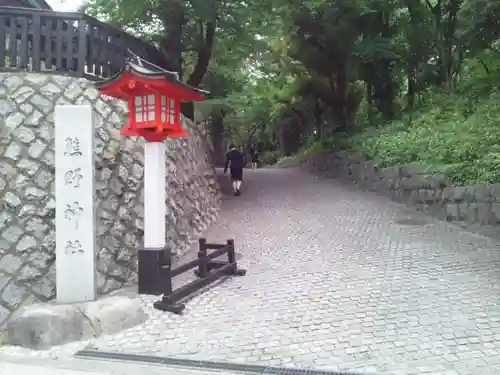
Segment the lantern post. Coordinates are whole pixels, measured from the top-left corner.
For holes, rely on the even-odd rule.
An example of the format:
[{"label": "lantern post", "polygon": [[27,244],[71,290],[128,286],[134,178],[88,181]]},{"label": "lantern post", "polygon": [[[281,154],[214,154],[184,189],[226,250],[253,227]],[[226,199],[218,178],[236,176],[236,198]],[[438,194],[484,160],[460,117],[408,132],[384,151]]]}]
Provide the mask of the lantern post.
[{"label": "lantern post", "polygon": [[204,101],[206,92],[189,86],[180,81],[177,74],[159,68],[135,56],[135,61],[127,59],[124,68],[111,78],[95,83],[101,93],[127,102],[129,109],[129,122],[122,130],[122,134],[126,136],[142,137],[145,141],[144,150],[144,246],[138,253],[138,294],[158,295],[162,293],[160,270],[166,256],[170,256],[171,249],[166,248],[166,140],[187,138],[188,134],[182,129],[181,102]]}]

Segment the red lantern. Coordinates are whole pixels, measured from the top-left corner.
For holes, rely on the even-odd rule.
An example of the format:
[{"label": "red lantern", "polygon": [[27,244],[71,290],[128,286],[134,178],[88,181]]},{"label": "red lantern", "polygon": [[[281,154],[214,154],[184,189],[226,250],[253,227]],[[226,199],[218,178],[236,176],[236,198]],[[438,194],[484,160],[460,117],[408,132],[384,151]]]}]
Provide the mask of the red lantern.
[{"label": "red lantern", "polygon": [[188,136],[181,124],[181,102],[205,101],[205,92],[188,85],[179,80],[177,74],[159,69],[144,61],[139,65],[127,59],[124,69],[109,79],[95,83],[100,92],[115,98],[127,101],[129,110],[129,122],[122,131],[123,136],[143,136],[147,142],[161,142],[168,138],[187,138]]}]

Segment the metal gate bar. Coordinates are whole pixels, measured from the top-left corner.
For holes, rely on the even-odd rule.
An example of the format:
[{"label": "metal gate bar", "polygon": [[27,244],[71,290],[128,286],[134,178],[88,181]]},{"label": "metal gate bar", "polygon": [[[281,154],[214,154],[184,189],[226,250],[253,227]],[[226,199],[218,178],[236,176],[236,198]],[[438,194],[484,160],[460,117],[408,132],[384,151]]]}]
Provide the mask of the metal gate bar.
[{"label": "metal gate bar", "polygon": [[271,375],[362,375],[364,374],[349,372],[337,372],[306,369],[300,369],[276,367],[271,367],[260,365],[209,361],[153,356],[118,353],[93,350],[82,350],[73,355],[78,358],[127,361],[134,362],[196,369],[209,370],[218,370],[248,374]]}]

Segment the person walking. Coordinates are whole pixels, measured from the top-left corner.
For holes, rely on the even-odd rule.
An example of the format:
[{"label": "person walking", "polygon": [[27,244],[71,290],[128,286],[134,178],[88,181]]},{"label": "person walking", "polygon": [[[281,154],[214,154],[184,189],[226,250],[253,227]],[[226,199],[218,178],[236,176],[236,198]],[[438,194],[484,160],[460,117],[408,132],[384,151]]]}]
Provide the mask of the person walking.
[{"label": "person walking", "polygon": [[227,171],[229,167],[230,173],[233,189],[233,193],[236,197],[241,195],[241,188],[243,177],[243,170],[246,164],[246,159],[244,154],[237,149],[235,145],[232,144],[230,147],[230,151],[227,153],[226,158],[224,169],[224,175]]},{"label": "person walking", "polygon": [[257,147],[254,145],[250,147],[250,152],[252,167],[252,169],[256,170],[258,168],[259,158],[259,153]]}]

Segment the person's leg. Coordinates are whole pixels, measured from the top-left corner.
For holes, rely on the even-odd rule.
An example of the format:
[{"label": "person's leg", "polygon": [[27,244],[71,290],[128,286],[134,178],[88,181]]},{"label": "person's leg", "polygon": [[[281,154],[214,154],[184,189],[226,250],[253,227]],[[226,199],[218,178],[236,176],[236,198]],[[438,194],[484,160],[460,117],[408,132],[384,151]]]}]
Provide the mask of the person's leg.
[{"label": "person's leg", "polygon": [[236,192],[235,194],[239,196],[242,183],[243,172],[243,168],[236,170],[235,172],[236,188]]},{"label": "person's leg", "polygon": [[235,194],[237,190],[237,176],[238,178],[237,172],[236,170],[231,168],[230,171],[231,178],[233,190],[234,195]]},{"label": "person's leg", "polygon": [[236,189],[234,193],[235,196],[240,196],[241,194],[240,188],[241,186],[241,181],[238,181],[237,179],[236,184]]}]

